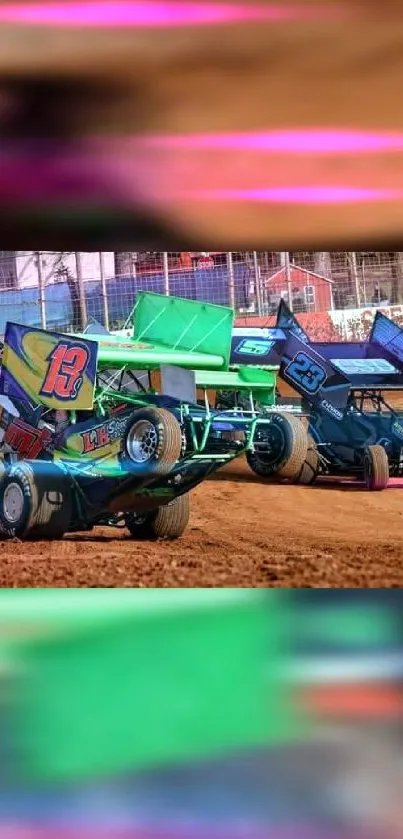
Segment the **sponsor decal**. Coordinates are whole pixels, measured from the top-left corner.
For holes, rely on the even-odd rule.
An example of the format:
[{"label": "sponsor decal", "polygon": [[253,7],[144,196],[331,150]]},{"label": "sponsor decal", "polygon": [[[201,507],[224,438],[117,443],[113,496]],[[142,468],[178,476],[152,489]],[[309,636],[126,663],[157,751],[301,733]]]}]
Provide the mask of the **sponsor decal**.
[{"label": "sponsor decal", "polygon": [[235,353],[242,355],[263,356],[270,352],[276,342],[265,339],[254,337],[256,338],[247,338],[241,341],[235,348]]},{"label": "sponsor decal", "polygon": [[149,350],[154,348],[154,345],[148,343],[130,342],[115,342],[101,341],[100,344],[101,347],[107,347],[112,348],[118,350],[126,349],[135,350]]},{"label": "sponsor decal", "polygon": [[129,417],[123,417],[115,416],[110,418],[105,422],[100,425],[80,433],[82,441],[82,450],[83,454],[88,454],[110,444],[114,441],[122,437],[125,431]]},{"label": "sponsor decal", "polygon": [[345,376],[362,374],[365,375],[395,375],[399,373],[396,367],[395,367],[385,359],[367,359],[330,359],[332,364],[340,370]]},{"label": "sponsor decal", "polygon": [[299,351],[284,369],[284,375],[303,390],[310,395],[315,395],[325,383],[327,378],[325,369],[317,362],[303,351]]},{"label": "sponsor decal", "polygon": [[34,459],[42,452],[50,450],[52,446],[52,435],[48,428],[40,429],[31,427],[21,419],[14,419],[6,429],[4,437],[4,441],[12,450],[17,451],[21,458]]},{"label": "sponsor decal", "polygon": [[338,420],[342,420],[343,418],[343,413],[332,405],[325,399],[323,399],[320,404],[323,409],[327,411],[333,417]]}]

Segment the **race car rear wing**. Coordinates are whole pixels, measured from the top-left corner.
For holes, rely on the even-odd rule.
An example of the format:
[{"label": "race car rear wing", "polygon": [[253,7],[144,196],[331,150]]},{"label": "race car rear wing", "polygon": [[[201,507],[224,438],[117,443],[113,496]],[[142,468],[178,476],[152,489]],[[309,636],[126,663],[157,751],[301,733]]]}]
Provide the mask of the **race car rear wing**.
[{"label": "race car rear wing", "polygon": [[[295,316],[282,300],[280,305],[277,320],[288,335],[296,337],[314,352],[323,365],[326,362],[349,382],[351,389],[360,390],[390,390],[403,389],[403,330],[396,324],[380,312],[377,312],[372,330],[368,340],[361,342],[311,342],[305,331],[300,326]],[[283,347],[283,353],[289,354],[288,340]]]},{"label": "race car rear wing", "polygon": [[390,361],[403,371],[403,329],[397,324],[381,312],[377,310],[369,338],[369,342],[370,346],[377,347],[384,355]]},{"label": "race car rear wing", "polygon": [[230,359],[231,337],[234,315],[233,310],[229,307],[207,303],[201,301],[147,292],[139,292],[127,322],[131,324],[132,337],[124,334],[110,334],[101,326],[95,323],[86,327],[85,332],[77,335],[84,338],[89,334],[98,344],[98,363],[100,367],[119,368],[125,366],[140,369],[158,369],[162,364],[171,365],[192,370],[201,369],[228,370]]}]

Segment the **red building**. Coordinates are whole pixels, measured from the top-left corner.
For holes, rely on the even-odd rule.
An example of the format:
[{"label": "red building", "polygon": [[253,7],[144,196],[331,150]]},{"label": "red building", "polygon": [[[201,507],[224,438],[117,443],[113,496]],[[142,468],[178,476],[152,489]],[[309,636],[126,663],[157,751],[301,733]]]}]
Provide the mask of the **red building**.
[{"label": "red building", "polygon": [[291,287],[293,312],[313,312],[328,311],[333,308],[332,280],[308,270],[292,264],[290,268],[290,277],[288,282],[287,273],[284,267],[264,280],[264,285],[268,298],[269,309],[276,310],[281,297],[289,303],[289,284]]}]

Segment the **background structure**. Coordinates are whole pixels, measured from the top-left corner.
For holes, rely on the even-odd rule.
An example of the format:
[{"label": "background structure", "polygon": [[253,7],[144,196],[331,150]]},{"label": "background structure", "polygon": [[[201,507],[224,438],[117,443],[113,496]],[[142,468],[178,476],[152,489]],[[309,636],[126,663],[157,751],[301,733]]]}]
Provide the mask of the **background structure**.
[{"label": "background structure", "polygon": [[138,290],[146,290],[171,294],[233,306],[239,317],[270,323],[282,296],[296,313],[301,314],[307,325],[317,331],[320,323],[329,322],[346,337],[363,337],[369,309],[394,307],[393,315],[398,321],[403,315],[403,252],[154,252],[84,252],[0,252],[0,335],[4,332],[5,321],[11,320],[34,326],[61,329],[78,329],[89,317],[99,320],[113,330],[124,327]]}]

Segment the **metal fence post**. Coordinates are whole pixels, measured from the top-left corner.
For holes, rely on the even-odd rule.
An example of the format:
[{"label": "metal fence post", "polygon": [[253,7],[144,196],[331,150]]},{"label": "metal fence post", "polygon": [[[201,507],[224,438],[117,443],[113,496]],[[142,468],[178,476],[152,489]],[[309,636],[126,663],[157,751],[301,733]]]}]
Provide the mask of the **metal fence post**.
[{"label": "metal fence post", "polygon": [[168,252],[163,252],[163,263],[164,285],[164,294],[169,297],[170,294],[169,271]]},{"label": "metal fence post", "polygon": [[99,252],[100,272],[101,283],[102,293],[102,299],[104,320],[104,324],[105,328],[109,331],[109,313],[107,293],[106,283],[105,279],[104,256],[103,252]]},{"label": "metal fence post", "polygon": [[292,286],[291,273],[290,256],[289,252],[283,252],[283,256],[285,271],[288,295],[288,304],[290,311],[293,311]]},{"label": "metal fence post", "polygon": [[39,299],[40,307],[40,311],[41,325],[42,329],[46,329],[47,325],[46,316],[46,306],[45,291],[43,274],[42,267],[42,259],[41,252],[35,252],[38,280]]},{"label": "metal fence post", "polygon": [[235,310],[235,303],[236,305],[235,296],[235,280],[233,260],[232,252],[227,252],[227,264],[228,280],[229,302],[230,307]]},{"label": "metal fence post", "polygon": [[81,324],[81,328],[84,328],[87,320],[87,313],[85,293],[83,277],[82,269],[81,254],[80,252],[75,252],[76,272],[79,293],[80,307]]},{"label": "metal fence post", "polygon": [[263,299],[262,295],[261,274],[260,268],[258,260],[258,256],[257,252],[253,252],[253,257],[255,280],[256,298],[258,315],[262,317],[263,311]]},{"label": "metal fence post", "polygon": [[361,307],[361,300],[359,280],[357,265],[357,256],[356,252],[348,252],[348,259],[353,280],[354,284],[355,293],[356,301],[356,305],[358,309]]}]

